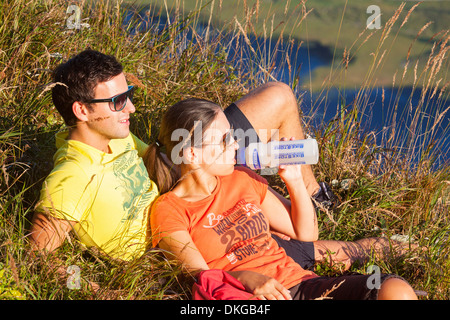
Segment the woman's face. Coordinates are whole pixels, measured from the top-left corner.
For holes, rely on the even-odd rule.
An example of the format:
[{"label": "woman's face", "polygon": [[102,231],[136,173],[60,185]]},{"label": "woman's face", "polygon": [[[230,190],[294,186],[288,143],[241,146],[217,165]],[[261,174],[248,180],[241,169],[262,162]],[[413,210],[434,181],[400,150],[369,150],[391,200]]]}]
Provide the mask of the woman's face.
[{"label": "woman's face", "polygon": [[201,146],[197,147],[197,164],[201,165],[206,170],[216,175],[227,175],[232,173],[234,169],[234,165],[236,164],[235,155],[236,151],[238,148],[238,144],[234,139],[232,130],[228,121],[224,113],[220,110],[211,125],[207,128],[203,134],[203,140]]}]

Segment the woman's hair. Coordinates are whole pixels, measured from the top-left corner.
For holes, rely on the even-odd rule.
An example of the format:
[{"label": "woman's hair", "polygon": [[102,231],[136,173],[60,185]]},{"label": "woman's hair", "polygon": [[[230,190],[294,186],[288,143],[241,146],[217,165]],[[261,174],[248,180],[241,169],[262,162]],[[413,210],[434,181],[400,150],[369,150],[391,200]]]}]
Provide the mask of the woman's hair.
[{"label": "woman's hair", "polygon": [[[205,131],[212,123],[221,109],[218,105],[208,100],[192,98],[181,101],[175,104],[168,109],[163,118],[161,123],[159,135],[157,141],[149,146],[148,150],[143,157],[150,179],[154,181],[157,185],[161,194],[169,191],[177,182],[180,179],[179,168],[165,159],[160,150],[165,147],[165,153],[173,163],[174,159],[170,159],[175,147],[184,146],[189,146],[198,145],[199,141],[194,141],[194,139],[198,139],[197,128],[201,128],[201,139]],[[188,131],[189,135],[184,134],[173,134],[177,129],[181,133]],[[182,149],[177,156],[181,157]]]}]

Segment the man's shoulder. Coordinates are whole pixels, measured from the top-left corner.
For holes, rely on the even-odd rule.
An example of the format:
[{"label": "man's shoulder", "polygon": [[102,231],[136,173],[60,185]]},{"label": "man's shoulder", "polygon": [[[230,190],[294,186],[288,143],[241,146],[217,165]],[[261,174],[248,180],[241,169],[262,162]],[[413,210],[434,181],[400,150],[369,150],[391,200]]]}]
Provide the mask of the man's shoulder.
[{"label": "man's shoulder", "polygon": [[54,156],[54,166],[50,176],[54,180],[66,179],[66,176],[70,176],[74,179],[79,181],[89,179],[94,175],[110,166],[120,158],[122,154],[129,156],[131,154],[127,151],[133,150],[137,150],[134,136],[131,134],[125,138],[111,140],[110,144],[113,154],[106,154],[87,144],[74,140],[66,140],[60,141],[58,148]]},{"label": "man's shoulder", "polygon": [[88,149],[93,147],[91,147],[79,142],[72,140],[65,140],[57,145],[58,149],[54,155],[54,165],[52,170],[47,179],[51,178],[53,181],[58,180],[64,180],[68,176],[74,178],[75,176],[77,180],[82,179],[86,179],[88,171],[90,171],[92,167],[96,163],[95,156],[91,150]]},{"label": "man's shoulder", "polygon": [[90,165],[94,164],[94,159],[86,148],[81,148],[82,144],[78,145],[72,141],[68,141],[59,147],[54,156],[54,169],[59,168],[64,168],[65,170],[76,169],[82,170]]},{"label": "man's shoulder", "polygon": [[45,180],[45,184],[49,188],[62,188],[65,186],[77,184],[85,183],[89,180],[89,176],[87,170],[88,166],[84,164],[81,159],[75,159],[71,157],[67,157],[65,158],[60,158],[55,164],[52,170]]}]

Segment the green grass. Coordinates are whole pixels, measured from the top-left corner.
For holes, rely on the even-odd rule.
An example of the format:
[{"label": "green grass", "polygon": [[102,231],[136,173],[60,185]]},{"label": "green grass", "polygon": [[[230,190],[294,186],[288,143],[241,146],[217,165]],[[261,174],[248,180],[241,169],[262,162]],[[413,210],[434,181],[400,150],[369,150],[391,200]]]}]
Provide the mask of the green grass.
[{"label": "green grass", "polygon": [[[138,87],[135,100],[137,111],[132,120],[132,131],[148,143],[155,139],[161,117],[166,107],[183,98],[193,96],[211,99],[225,106],[262,82],[271,79],[270,61],[262,64],[259,48],[241,47],[254,55],[251,61],[235,61],[242,64],[250,64],[249,73],[227,63],[226,50],[220,34],[211,34],[209,40],[193,42],[187,38],[185,31],[198,23],[201,13],[208,18],[211,11],[208,6],[187,16],[190,10],[180,10],[187,1],[180,1],[179,14],[167,1],[167,10],[174,12],[172,24],[161,32],[150,30],[129,35],[136,22],[123,26],[123,11],[114,2],[96,1],[82,7],[82,20],[91,26],[78,31],[66,29],[67,1],[27,2],[23,0],[1,1],[0,6],[0,73],[0,299],[187,299],[192,279],[183,276],[177,264],[167,260],[158,252],[152,252],[138,260],[127,263],[114,260],[79,244],[74,237],[52,256],[30,257],[27,237],[29,222],[38,199],[42,181],[52,168],[52,156],[55,151],[53,134],[65,126],[52,105],[50,94],[51,71],[60,61],[88,47],[115,55],[123,63],[129,81]],[[304,123],[309,132],[317,138],[320,146],[320,162],[314,168],[319,181],[334,182],[333,188],[342,203],[335,213],[319,212],[320,239],[355,240],[365,237],[400,234],[408,235],[425,250],[413,251],[404,257],[381,260],[375,257],[364,266],[353,266],[352,271],[364,272],[369,264],[376,264],[385,272],[393,272],[405,277],[416,289],[428,292],[426,299],[450,299],[449,224],[449,164],[442,162],[436,170],[431,169],[442,149],[431,147],[444,140],[450,128],[442,128],[443,134],[438,135],[435,128],[443,125],[448,106],[444,103],[448,98],[448,29],[425,42],[437,45],[433,51],[418,49],[427,63],[417,65],[411,54],[408,67],[398,68],[396,85],[407,86],[401,75],[417,77],[413,84],[441,96],[441,102],[433,114],[426,113],[427,100],[412,108],[408,116],[415,117],[417,125],[405,136],[398,135],[401,115],[391,120],[393,129],[385,132],[368,132],[362,114],[368,112],[370,102],[360,99],[341,107],[332,122],[315,124],[312,115],[304,115]],[[379,74],[385,74],[392,79],[395,75],[381,68],[384,62],[383,51],[393,47],[384,45],[397,42],[407,49],[411,44],[405,45],[395,31],[378,30],[372,62],[366,65],[362,79],[342,63],[337,63],[325,72],[333,78],[355,78],[366,88],[375,88]],[[298,29],[311,31],[313,16],[309,14],[303,21],[301,15],[287,15],[283,41],[288,41]],[[67,277],[62,278],[54,270],[58,267],[66,271],[71,264],[80,267],[81,290],[69,290],[66,284]],[[222,34],[262,33],[263,27],[242,20],[238,23],[223,25]],[[337,37],[363,42],[363,38],[342,32],[329,36],[329,45],[335,46]],[[271,25],[270,14],[261,11],[252,15],[252,19],[267,26]],[[328,88],[336,85],[332,78],[317,86],[326,98]],[[326,265],[318,265],[319,274],[340,273]],[[270,177],[270,183],[283,193],[285,188],[277,177]],[[151,13],[166,13],[164,2],[162,7],[150,6]],[[266,36],[278,42],[279,36],[266,27]],[[88,287],[89,282],[96,282],[100,287],[96,295]],[[395,101],[386,108],[392,116],[397,108]],[[346,179],[352,182],[349,188],[343,188],[340,183]],[[405,8],[399,15],[397,23],[401,22],[407,12]],[[328,15],[337,14],[333,7],[331,0]],[[424,25],[418,25],[412,33],[417,34]],[[407,50],[403,50],[403,60],[408,61]],[[411,159],[417,155],[421,161],[414,163]],[[325,5],[317,4],[321,12]]]}]

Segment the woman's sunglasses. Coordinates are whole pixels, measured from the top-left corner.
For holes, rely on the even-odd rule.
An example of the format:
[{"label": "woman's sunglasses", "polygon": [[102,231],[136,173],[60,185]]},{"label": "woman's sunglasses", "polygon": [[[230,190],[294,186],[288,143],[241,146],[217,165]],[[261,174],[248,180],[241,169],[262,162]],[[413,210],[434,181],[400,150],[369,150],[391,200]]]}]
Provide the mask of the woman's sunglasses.
[{"label": "woman's sunglasses", "polygon": [[218,145],[222,146],[223,150],[230,146],[236,141],[233,135],[233,128],[232,128],[225,134],[224,135],[222,141],[219,143],[204,143],[200,146],[214,145]]},{"label": "woman's sunglasses", "polygon": [[94,99],[86,102],[88,103],[92,103],[109,102],[109,104],[111,111],[115,111],[117,112],[122,111],[125,107],[128,100],[132,101],[133,94],[134,90],[134,86],[128,86],[128,90],[111,98],[103,99]]}]

